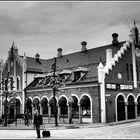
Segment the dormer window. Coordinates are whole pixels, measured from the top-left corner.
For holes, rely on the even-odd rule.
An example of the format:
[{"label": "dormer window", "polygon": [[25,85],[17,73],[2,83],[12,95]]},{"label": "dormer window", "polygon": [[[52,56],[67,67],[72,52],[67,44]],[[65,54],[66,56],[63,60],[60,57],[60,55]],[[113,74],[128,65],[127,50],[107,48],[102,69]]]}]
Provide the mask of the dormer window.
[{"label": "dormer window", "polygon": [[64,81],[71,75],[72,71],[70,70],[62,70],[59,74],[60,78]]},{"label": "dormer window", "polygon": [[88,68],[84,67],[78,67],[74,72],[74,78],[73,82],[77,82],[81,80],[84,75],[85,75],[88,70]]},{"label": "dormer window", "polygon": [[79,71],[75,72],[74,73],[74,82],[75,82],[81,78],[81,72]]}]

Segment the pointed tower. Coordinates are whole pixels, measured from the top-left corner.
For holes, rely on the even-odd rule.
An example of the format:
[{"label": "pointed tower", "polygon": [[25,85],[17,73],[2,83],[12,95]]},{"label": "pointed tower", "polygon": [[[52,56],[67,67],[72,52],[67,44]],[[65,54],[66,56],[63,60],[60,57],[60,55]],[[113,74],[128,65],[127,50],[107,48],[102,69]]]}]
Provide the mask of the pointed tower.
[{"label": "pointed tower", "polygon": [[133,72],[134,86],[134,88],[137,88],[137,79],[136,64],[136,55],[139,56],[140,56],[139,41],[139,31],[137,27],[136,28],[136,24],[134,20],[134,27],[131,29],[130,40],[132,44],[132,58]]},{"label": "pointed tower", "polygon": [[101,57],[100,60],[100,62],[97,68],[98,70],[98,80],[100,87],[100,99],[101,113],[101,123],[106,123],[106,115],[105,100],[105,69],[101,61]]},{"label": "pointed tower", "polygon": [[137,27],[136,28],[136,24],[134,20],[134,26],[131,30],[134,42],[135,47],[138,47],[139,43],[140,45],[139,40],[139,31]]}]

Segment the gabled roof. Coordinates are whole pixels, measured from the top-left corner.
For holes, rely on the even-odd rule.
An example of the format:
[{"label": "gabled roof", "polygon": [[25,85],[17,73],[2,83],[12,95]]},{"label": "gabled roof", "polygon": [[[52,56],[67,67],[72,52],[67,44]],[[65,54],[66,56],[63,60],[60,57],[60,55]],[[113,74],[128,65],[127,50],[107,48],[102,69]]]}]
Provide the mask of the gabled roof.
[{"label": "gabled roof", "polygon": [[[79,84],[82,83],[97,82],[98,78],[97,68],[101,60],[104,66],[106,63],[106,49],[112,49],[112,57],[114,57],[114,56],[122,46],[124,42],[119,42],[117,46],[114,46],[111,44],[104,46],[96,48],[90,49],[84,52],[81,52],[81,51],[65,55],[60,56],[62,57],[57,57],[56,60],[56,70],[60,71],[65,70],[69,70],[73,71],[77,69],[79,67],[83,67],[88,69],[88,70],[85,75],[84,75],[80,81],[78,81]],[[32,65],[30,67],[34,69],[34,68],[37,69],[42,68],[44,72],[48,73],[52,71],[52,65],[55,63],[54,58],[46,60],[41,60],[42,64],[42,66],[41,68],[39,63],[38,65],[34,60],[30,58],[28,61],[32,61],[33,62],[28,62],[28,65]],[[72,84],[73,78],[73,72],[72,72],[70,77],[65,81],[65,84]],[[37,87],[33,87],[31,88],[35,88]],[[34,67],[31,67],[32,66]]]},{"label": "gabled roof", "polygon": [[[117,45],[119,46],[112,46],[112,44],[96,48],[90,49],[89,49],[85,52],[78,51],[80,52],[78,52],[65,55],[64,55],[61,57],[57,57],[56,60],[56,65],[57,69],[61,70],[66,69],[71,69],[76,68],[80,66],[85,66],[99,64],[100,60],[101,57],[103,63],[107,62],[106,61],[106,49],[107,49],[111,48],[112,50],[113,56],[115,55],[120,48],[124,42],[122,42]],[[46,72],[52,71],[51,70],[52,64],[54,63],[54,59],[50,59],[46,60]]]}]

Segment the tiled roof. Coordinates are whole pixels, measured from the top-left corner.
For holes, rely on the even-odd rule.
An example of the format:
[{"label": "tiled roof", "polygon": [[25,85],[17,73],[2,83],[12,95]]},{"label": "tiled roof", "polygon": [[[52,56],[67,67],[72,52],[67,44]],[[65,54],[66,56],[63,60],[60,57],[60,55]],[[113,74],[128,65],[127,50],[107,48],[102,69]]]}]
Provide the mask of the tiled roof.
[{"label": "tiled roof", "polygon": [[44,73],[45,71],[46,64],[46,60],[40,59],[40,62],[42,63],[37,62],[35,58],[30,57],[26,57],[27,63],[27,71],[33,72],[37,72]]},{"label": "tiled roof", "polygon": [[[120,42],[118,46],[113,47],[112,44],[105,46],[104,46],[97,48],[90,49],[85,52],[81,52],[81,51],[78,52],[65,55],[64,55],[61,57],[57,57],[56,60],[57,69],[61,70],[62,69],[70,69],[77,68],[79,66],[87,66],[93,64],[91,65],[99,64],[100,60],[100,56],[103,63],[107,62],[106,61],[106,49],[111,48],[112,50],[113,56],[118,51],[124,42]],[[54,63],[54,59],[50,59],[46,60],[46,72],[52,71],[51,70],[52,64]]]},{"label": "tiled roof", "polygon": [[[56,69],[59,71],[66,69],[64,70],[72,70],[72,71],[79,67],[84,67],[88,68],[88,70],[81,80],[80,79],[79,84],[82,83],[94,82],[98,80],[97,74],[97,67],[99,64],[101,58],[102,63],[105,65],[106,61],[106,49],[112,49],[112,56],[114,56],[121,47],[122,46],[124,42],[120,42],[117,46],[112,46],[112,44],[96,48],[90,49],[89,49],[85,52],[81,52],[81,51],[65,55],[60,56],[62,57],[57,57],[56,60]],[[36,60],[30,58],[31,63],[28,59],[28,65],[30,65],[30,68],[37,69],[41,69],[45,72],[47,73],[51,71],[52,71],[52,65],[55,63],[54,58],[46,60],[41,60],[42,64],[43,65],[41,65],[34,61]],[[73,75],[72,73],[71,76],[64,82],[67,84],[72,83]]]}]

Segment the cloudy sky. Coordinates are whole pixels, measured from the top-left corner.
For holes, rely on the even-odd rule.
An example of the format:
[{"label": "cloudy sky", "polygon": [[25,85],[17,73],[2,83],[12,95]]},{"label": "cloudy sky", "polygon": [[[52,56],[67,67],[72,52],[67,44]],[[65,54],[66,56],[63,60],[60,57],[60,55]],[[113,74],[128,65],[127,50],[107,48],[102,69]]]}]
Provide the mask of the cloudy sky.
[{"label": "cloudy sky", "polygon": [[12,2],[0,2],[0,58],[7,59],[8,53],[13,41],[17,47],[21,56],[25,52],[27,56],[34,57],[36,53],[40,53],[40,58],[45,59],[52,58],[57,55],[57,48],[63,48],[63,54],[74,53],[72,52],[80,51],[81,47],[81,41],[87,41],[87,47],[88,49],[97,47],[108,44],[112,43],[112,33],[117,32],[119,35],[119,41],[129,40],[128,36],[133,25],[134,19],[138,28],[140,27],[140,2],[100,2],[89,2],[85,1],[77,2],[67,1],[59,2],[55,1],[49,2],[40,2],[34,1],[28,2],[26,1]]}]

